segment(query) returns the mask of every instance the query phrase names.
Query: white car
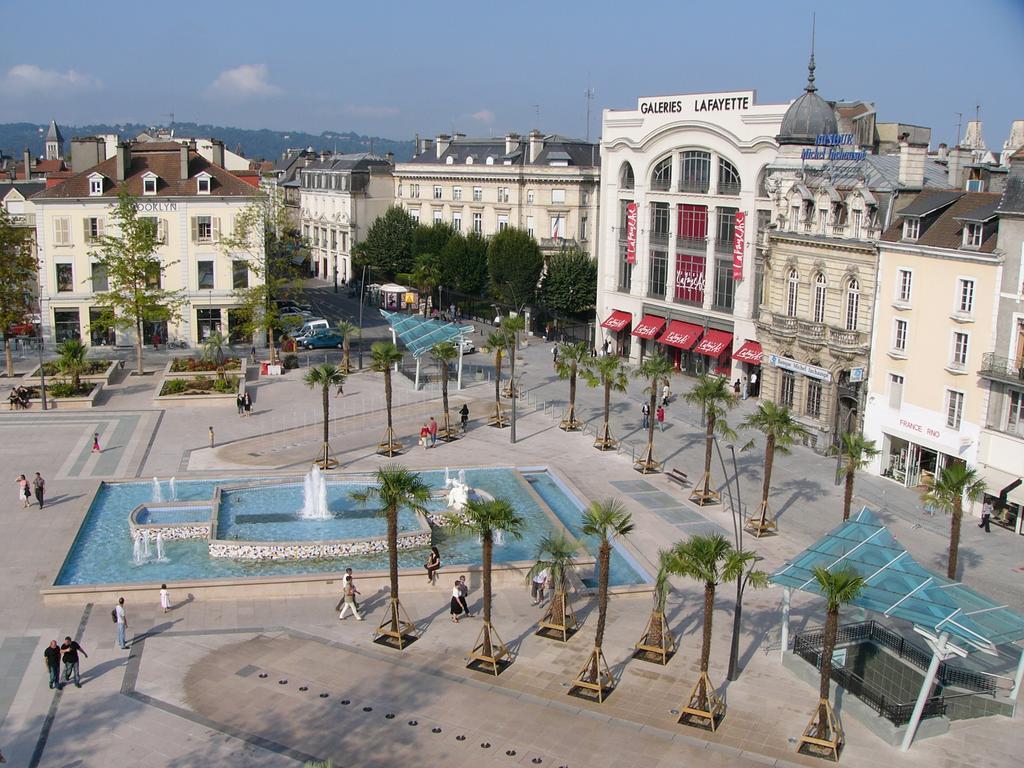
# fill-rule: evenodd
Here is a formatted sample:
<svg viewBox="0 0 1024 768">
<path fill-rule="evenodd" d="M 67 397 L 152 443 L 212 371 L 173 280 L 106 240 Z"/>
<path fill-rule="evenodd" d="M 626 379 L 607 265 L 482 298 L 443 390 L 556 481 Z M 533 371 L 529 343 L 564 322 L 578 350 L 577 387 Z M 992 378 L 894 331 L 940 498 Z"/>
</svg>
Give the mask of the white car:
<svg viewBox="0 0 1024 768">
<path fill-rule="evenodd" d="M 459 343 L 458 341 L 458 346 L 463 354 L 467 354 L 471 353 L 476 352 L 476 347 L 469 338 L 463 338 Z"/>
</svg>

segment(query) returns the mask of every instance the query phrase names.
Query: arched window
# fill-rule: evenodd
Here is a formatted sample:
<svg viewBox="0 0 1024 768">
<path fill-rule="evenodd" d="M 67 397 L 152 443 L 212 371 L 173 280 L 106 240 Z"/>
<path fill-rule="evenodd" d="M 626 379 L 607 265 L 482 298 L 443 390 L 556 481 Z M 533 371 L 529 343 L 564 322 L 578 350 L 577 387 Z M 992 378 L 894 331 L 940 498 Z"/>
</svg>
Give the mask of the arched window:
<svg viewBox="0 0 1024 768">
<path fill-rule="evenodd" d="M 757 197 L 762 198 L 768 198 L 769 196 L 767 188 L 767 181 L 769 173 L 767 165 L 761 169 L 758 177 L 757 188 Z"/>
<path fill-rule="evenodd" d="M 669 191 L 671 187 L 672 158 L 668 157 L 659 162 L 652 171 L 650 185 L 652 191 Z"/>
<path fill-rule="evenodd" d="M 741 184 L 740 176 L 735 166 L 729 161 L 724 158 L 719 158 L 718 194 L 723 195 L 739 195 Z"/>
<path fill-rule="evenodd" d="M 494 157 L 492 156 L 487 156 L 485 163 L 487 165 L 493 165 L 494 163 Z"/>
<path fill-rule="evenodd" d="M 449 155 L 446 159 L 445 163 L 450 165 L 454 163 L 454 157 Z"/>
<path fill-rule="evenodd" d="M 710 185 L 710 170 L 711 158 L 710 153 L 701 151 L 687 151 L 682 154 L 681 159 L 680 192 L 708 193 Z"/>
<path fill-rule="evenodd" d="M 620 188 L 630 190 L 634 189 L 635 185 L 635 179 L 633 169 L 630 163 L 624 162 L 620 171 Z"/>
<path fill-rule="evenodd" d="M 846 309 L 845 326 L 847 330 L 857 330 L 858 320 L 860 295 L 859 284 L 856 279 L 852 278 L 848 282 L 846 294 Z"/>
<path fill-rule="evenodd" d="M 826 279 L 823 273 L 817 273 L 815 280 L 814 291 L 813 320 L 817 323 L 824 323 L 825 319 L 826 291 Z"/>
<path fill-rule="evenodd" d="M 468 166 L 474 163 L 474 159 L 473 156 L 467 156 L 465 162 Z"/>
<path fill-rule="evenodd" d="M 797 313 L 799 282 L 799 276 L 796 269 L 790 269 L 788 273 L 787 288 L 787 315 L 791 317 L 796 317 Z"/>
</svg>

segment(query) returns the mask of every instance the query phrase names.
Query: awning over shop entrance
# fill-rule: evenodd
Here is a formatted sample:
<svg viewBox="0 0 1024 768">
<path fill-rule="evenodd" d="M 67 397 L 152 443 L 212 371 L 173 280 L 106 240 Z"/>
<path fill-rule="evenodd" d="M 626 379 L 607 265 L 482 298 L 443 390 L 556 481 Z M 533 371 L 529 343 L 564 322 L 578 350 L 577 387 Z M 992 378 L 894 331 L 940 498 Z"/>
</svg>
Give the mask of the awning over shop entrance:
<svg viewBox="0 0 1024 768">
<path fill-rule="evenodd" d="M 1019 479 L 1021 475 L 1016 475 L 985 465 L 978 465 L 977 469 L 986 486 L 986 492 L 991 496 L 998 497 L 1003 489 L 1011 485 Z M 1024 505 L 1024 484 L 1020 484 L 1008 493 L 1007 500 L 1018 505 Z"/>
<path fill-rule="evenodd" d="M 760 366 L 763 354 L 761 345 L 755 341 L 746 341 L 732 356 L 734 360 Z"/>
<path fill-rule="evenodd" d="M 665 331 L 657 341 L 662 344 L 672 346 L 685 350 L 691 349 L 701 334 L 702 329 L 698 326 L 680 321 L 672 320 Z"/>
<path fill-rule="evenodd" d="M 630 313 L 618 310 L 614 310 L 610 316 L 600 326 L 611 330 L 617 333 L 623 330 L 630 322 L 632 317 Z"/>
<path fill-rule="evenodd" d="M 732 341 L 732 334 L 714 329 L 709 329 L 694 350 L 695 352 L 709 357 L 716 358 L 721 356 Z"/>
<path fill-rule="evenodd" d="M 651 315 L 647 315 L 632 329 L 632 335 L 644 339 L 650 339 L 655 337 L 663 327 L 665 323 L 665 319 Z"/>
</svg>

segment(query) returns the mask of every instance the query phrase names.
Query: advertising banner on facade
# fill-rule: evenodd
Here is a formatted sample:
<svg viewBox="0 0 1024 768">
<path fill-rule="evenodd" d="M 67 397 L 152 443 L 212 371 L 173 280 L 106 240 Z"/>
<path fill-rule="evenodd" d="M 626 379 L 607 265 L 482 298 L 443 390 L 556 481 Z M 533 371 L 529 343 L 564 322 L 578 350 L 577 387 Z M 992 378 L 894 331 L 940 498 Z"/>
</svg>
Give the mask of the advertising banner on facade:
<svg viewBox="0 0 1024 768">
<path fill-rule="evenodd" d="M 733 237 L 733 277 L 735 281 L 741 280 L 743 276 L 743 272 L 745 249 L 745 233 L 746 229 L 744 212 L 736 212 Z"/>
<path fill-rule="evenodd" d="M 705 270 L 706 258 L 702 255 L 677 253 L 676 261 L 675 300 L 698 304 L 702 304 L 704 299 L 705 285 Z"/>
<path fill-rule="evenodd" d="M 637 204 L 634 202 L 629 202 L 626 206 L 626 255 L 628 264 L 636 264 L 637 217 Z"/>
</svg>

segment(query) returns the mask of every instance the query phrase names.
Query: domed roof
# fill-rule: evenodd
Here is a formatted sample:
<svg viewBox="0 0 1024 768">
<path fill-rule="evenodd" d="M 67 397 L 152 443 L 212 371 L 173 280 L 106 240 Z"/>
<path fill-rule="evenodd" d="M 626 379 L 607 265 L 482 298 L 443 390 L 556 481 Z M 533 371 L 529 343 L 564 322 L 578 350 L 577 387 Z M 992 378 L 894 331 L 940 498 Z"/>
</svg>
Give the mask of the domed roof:
<svg viewBox="0 0 1024 768">
<path fill-rule="evenodd" d="M 833 107 L 816 93 L 817 89 L 814 83 L 815 78 L 814 74 L 815 66 L 813 52 L 808 67 L 808 80 L 804 93 L 790 105 L 783 119 L 777 139 L 780 145 L 814 145 L 816 137 L 821 134 L 838 134 L 838 126 Z"/>
</svg>

